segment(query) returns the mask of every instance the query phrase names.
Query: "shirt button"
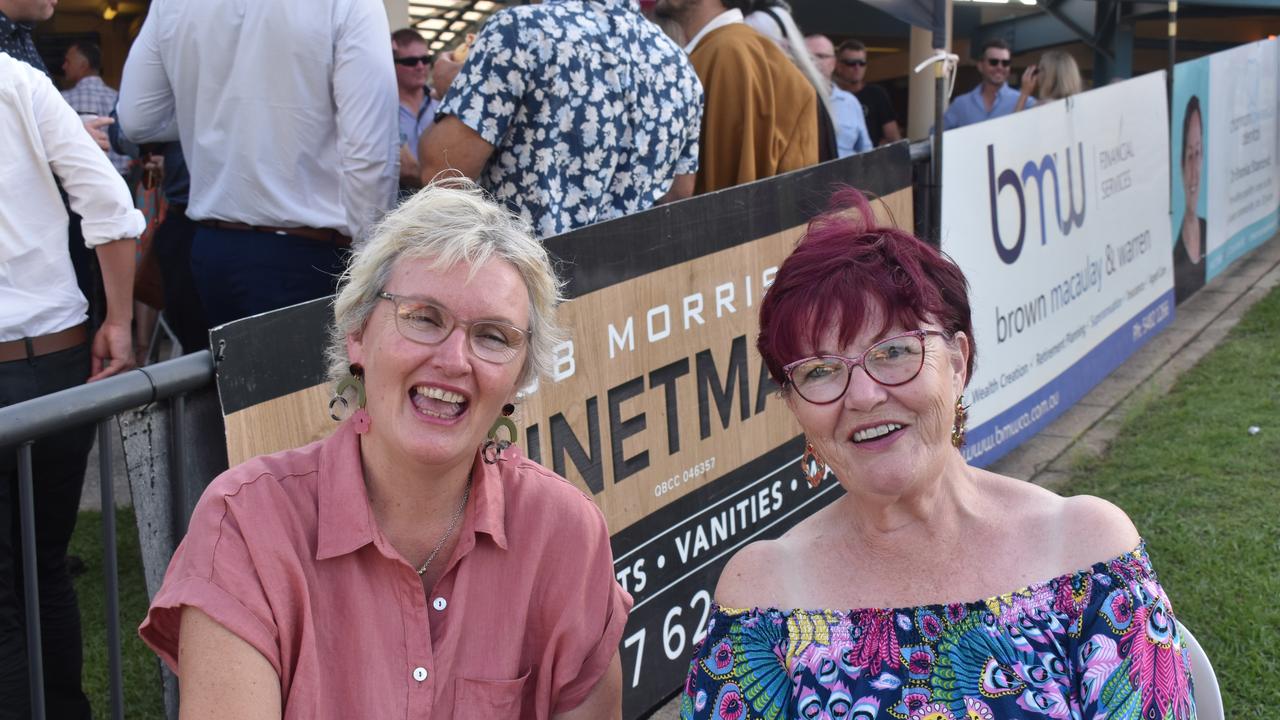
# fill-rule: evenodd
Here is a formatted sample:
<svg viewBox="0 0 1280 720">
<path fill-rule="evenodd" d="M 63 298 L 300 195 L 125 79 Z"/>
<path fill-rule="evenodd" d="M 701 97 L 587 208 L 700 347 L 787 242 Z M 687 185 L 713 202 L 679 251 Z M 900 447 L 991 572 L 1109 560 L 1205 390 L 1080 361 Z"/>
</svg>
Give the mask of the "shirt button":
<svg viewBox="0 0 1280 720">
<path fill-rule="evenodd" d="M 428 676 L 428 672 L 425 668 L 421 667 L 416 667 L 413 671 L 412 675 L 414 679 L 419 682 L 425 681 Z"/>
<path fill-rule="evenodd" d="M 447 603 L 446 599 L 442 597 L 438 597 L 434 599 L 432 604 L 434 609 L 438 611 L 442 611 L 446 609 Z"/>
</svg>

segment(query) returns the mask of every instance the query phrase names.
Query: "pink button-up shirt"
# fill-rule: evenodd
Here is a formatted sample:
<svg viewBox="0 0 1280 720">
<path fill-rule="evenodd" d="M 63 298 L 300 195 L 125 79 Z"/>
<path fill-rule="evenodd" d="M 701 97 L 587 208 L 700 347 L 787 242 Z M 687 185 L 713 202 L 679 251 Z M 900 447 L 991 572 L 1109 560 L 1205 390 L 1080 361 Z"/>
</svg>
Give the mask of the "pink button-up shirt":
<svg viewBox="0 0 1280 720">
<path fill-rule="evenodd" d="M 346 422 L 330 437 L 302 448 L 253 459 L 219 476 L 205 491 L 139 634 L 176 672 L 181 607 L 196 606 L 267 657 L 279 675 L 285 718 L 542 718 L 579 706 L 603 675 L 618 646 L 632 600 L 615 581 L 608 534 L 602 514 L 590 499 L 563 479 L 510 448 L 497 466 L 475 461 L 472 492 L 455 551 L 435 589 L 427 597 L 417 573 L 388 542 L 374 520 L 362 476 L 358 437 Z"/>
</svg>

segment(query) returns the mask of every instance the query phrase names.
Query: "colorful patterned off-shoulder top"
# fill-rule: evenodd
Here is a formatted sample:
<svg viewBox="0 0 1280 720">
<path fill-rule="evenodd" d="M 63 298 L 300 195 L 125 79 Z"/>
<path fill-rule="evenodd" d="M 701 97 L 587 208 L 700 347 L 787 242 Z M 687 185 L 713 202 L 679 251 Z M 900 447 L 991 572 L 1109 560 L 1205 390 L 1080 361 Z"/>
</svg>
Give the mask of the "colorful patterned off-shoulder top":
<svg viewBox="0 0 1280 720">
<path fill-rule="evenodd" d="M 1143 543 L 1133 551 L 1083 570 L 983 601 L 893 609 L 867 609 L 847 611 L 713 608 L 703 641 L 696 647 L 680 708 L 682 719 L 734 720 L 767 719 L 1032 720 L 1042 718 L 1065 720 L 1183 720 L 1195 717 L 1188 655 L 1166 594 L 1157 581 Z"/>
</svg>

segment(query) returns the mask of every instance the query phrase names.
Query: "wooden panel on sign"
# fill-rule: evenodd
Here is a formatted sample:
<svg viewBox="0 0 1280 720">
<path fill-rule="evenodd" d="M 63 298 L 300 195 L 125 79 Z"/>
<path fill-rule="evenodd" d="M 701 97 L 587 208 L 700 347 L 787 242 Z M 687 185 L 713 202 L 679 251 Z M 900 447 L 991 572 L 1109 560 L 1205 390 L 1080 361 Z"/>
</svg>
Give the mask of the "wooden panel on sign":
<svg viewBox="0 0 1280 720">
<path fill-rule="evenodd" d="M 329 416 L 328 404 L 331 397 L 331 387 L 325 383 L 269 400 L 225 416 L 228 458 L 232 466 L 256 456 L 302 446 L 326 436 L 338 425 Z"/>
</svg>

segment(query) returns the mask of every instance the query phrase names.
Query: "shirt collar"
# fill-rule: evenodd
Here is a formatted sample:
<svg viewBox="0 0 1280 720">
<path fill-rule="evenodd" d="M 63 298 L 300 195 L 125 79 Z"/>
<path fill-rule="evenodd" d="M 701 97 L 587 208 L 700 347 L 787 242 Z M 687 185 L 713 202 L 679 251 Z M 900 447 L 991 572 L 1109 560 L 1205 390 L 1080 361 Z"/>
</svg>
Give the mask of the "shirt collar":
<svg viewBox="0 0 1280 720">
<path fill-rule="evenodd" d="M 422 103 L 420 105 L 416 117 L 420 119 L 431 110 L 434 106 L 438 105 L 438 101 L 431 96 L 429 91 L 425 91 Z"/>
<path fill-rule="evenodd" d="M 969 94 L 976 98 L 981 102 L 983 94 L 984 83 L 980 81 L 979 84 L 972 89 Z M 997 90 L 997 98 L 1009 91 L 1013 91 L 1006 82 Z"/>
<path fill-rule="evenodd" d="M 10 19 L 7 15 L 0 11 L 0 35 L 18 35 L 24 37 L 29 37 L 34 30 L 36 22 L 21 22 Z"/>
<path fill-rule="evenodd" d="M 498 463 L 492 465 L 484 463 L 478 450 L 473 460 L 472 483 L 472 502 L 468 512 L 463 534 L 460 540 L 459 557 L 474 546 L 476 533 L 484 533 L 490 536 L 497 546 L 505 550 L 508 546 L 505 530 L 505 476 L 511 474 L 523 459 L 518 446 L 512 445 L 506 449 Z"/>
<path fill-rule="evenodd" d="M 77 82 L 73 89 L 83 87 L 87 89 L 91 88 L 95 86 L 106 87 L 100 75 L 87 75 Z"/>
<path fill-rule="evenodd" d="M 351 553 L 374 541 L 377 532 L 363 477 L 359 439 L 350 422 L 343 422 L 324 443 L 321 452 L 318 481 L 318 519 L 316 560 L 323 560 Z M 495 465 L 483 463 L 478 451 L 473 461 L 472 492 L 456 555 L 460 557 L 475 546 L 475 533 L 487 533 L 501 549 L 506 549 L 504 473 L 512 472 L 521 458 L 514 445 L 504 453 L 504 460 Z"/>
<path fill-rule="evenodd" d="M 744 22 L 744 17 L 742 11 L 736 8 L 725 11 L 708 22 L 689 42 L 684 48 L 686 54 L 691 54 L 704 37 L 711 32 L 722 27 L 733 24 Z"/>
<path fill-rule="evenodd" d="M 353 552 L 374 540 L 374 524 L 372 512 L 364 482 L 358 436 L 350 422 L 343 422 L 325 442 L 321 451 L 318 480 L 318 519 L 316 560 L 323 560 Z"/>
</svg>

